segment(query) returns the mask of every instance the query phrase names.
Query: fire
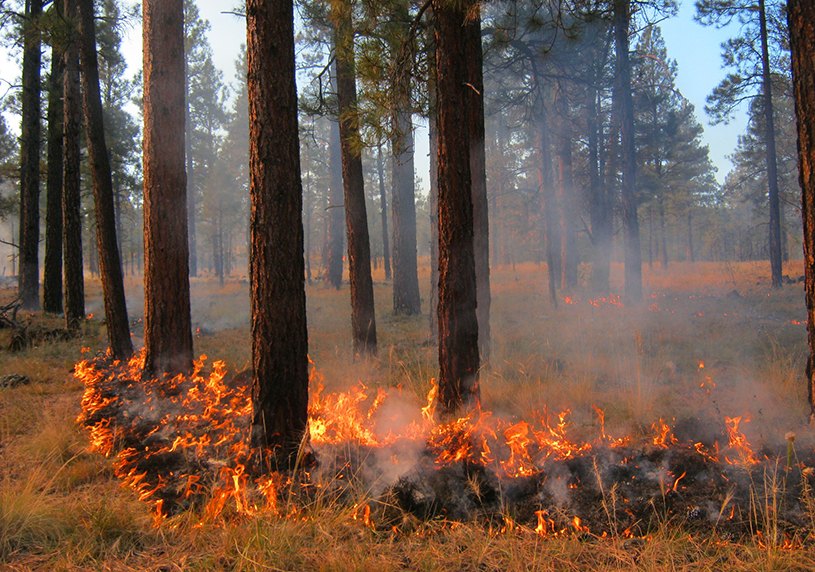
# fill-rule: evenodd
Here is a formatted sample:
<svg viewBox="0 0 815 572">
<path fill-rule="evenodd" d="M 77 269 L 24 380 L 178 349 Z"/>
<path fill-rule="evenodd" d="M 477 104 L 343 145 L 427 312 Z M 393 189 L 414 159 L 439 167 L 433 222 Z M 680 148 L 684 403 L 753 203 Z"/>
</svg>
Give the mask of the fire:
<svg viewBox="0 0 815 572">
<path fill-rule="evenodd" d="M 736 417 L 734 418 L 726 417 L 725 422 L 729 440 L 729 448 L 738 453 L 738 461 L 734 461 L 726 457 L 727 462 L 733 464 L 741 463 L 744 466 L 751 466 L 759 463 L 757 456 L 752 450 L 745 436 L 738 428 L 743 417 Z"/>
<path fill-rule="evenodd" d="M 685 464 L 668 467 L 672 455 L 703 465 L 705 475 L 716 473 L 720 482 L 729 483 L 738 468 L 748 469 L 760 461 L 739 427 L 742 417 L 726 418 L 726 462 L 737 467 L 709 471 L 709 464 L 719 463 L 719 443 L 679 442 L 668 420 L 658 419 L 636 449 L 630 436 L 616 437 L 607 433 L 605 411 L 593 404 L 595 438 L 578 437 L 568 408 L 555 414 L 545 408 L 526 419 L 506 419 L 478 407 L 446 422 L 434 421 L 437 386 L 432 380 L 424 407 L 419 404 L 399 424 L 387 422 L 402 388 L 371 388 L 360 382 L 345 392 L 326 392 L 319 370 L 312 368 L 308 429 L 309 446 L 316 457 L 352 444 L 365 450 L 383 450 L 390 466 L 416 467 L 417 461 L 398 457 L 401 450 L 419 451 L 423 468 L 441 475 L 464 475 L 481 503 L 481 489 L 499 481 L 511 488 L 511 480 L 541 491 L 550 486 L 547 494 L 584 496 L 590 474 L 563 473 L 590 458 L 599 481 L 603 468 L 613 465 L 624 478 L 611 485 L 623 508 L 618 508 L 617 518 L 628 519 L 618 528 L 604 530 L 603 534 L 631 536 L 643 517 L 632 508 L 650 478 L 660 478 L 661 501 L 686 495 L 700 476 Z M 106 356 L 78 363 L 74 374 L 86 384 L 79 421 L 87 428 L 91 449 L 114 458 L 113 471 L 118 478 L 154 509 L 157 523 L 177 512 L 195 506 L 203 522 L 215 522 L 229 515 L 251 515 L 263 512 L 291 518 L 297 514 L 285 500 L 325 485 L 309 481 L 312 464 L 299 477 L 276 474 L 258 476 L 255 463 L 259 455 L 247 445 L 251 418 L 250 377 L 245 371 L 229 376 L 225 364 L 217 361 L 207 367 L 205 355 L 195 362 L 193 374 L 167 379 L 141 380 L 144 358 L 141 354 L 122 364 Z M 505 514 L 503 530 L 514 533 L 534 533 L 541 536 L 591 533 L 593 525 L 551 506 L 549 511 L 540 503 L 527 513 L 535 522 L 517 522 Z M 376 502 L 358 501 L 349 514 L 365 527 L 386 526 L 372 510 Z M 351 476 L 348 460 L 332 477 L 345 483 Z M 652 469 L 648 474 L 640 469 L 644 454 Z M 674 481 L 661 482 L 666 474 Z M 802 469 L 804 479 L 813 476 Z"/>
</svg>

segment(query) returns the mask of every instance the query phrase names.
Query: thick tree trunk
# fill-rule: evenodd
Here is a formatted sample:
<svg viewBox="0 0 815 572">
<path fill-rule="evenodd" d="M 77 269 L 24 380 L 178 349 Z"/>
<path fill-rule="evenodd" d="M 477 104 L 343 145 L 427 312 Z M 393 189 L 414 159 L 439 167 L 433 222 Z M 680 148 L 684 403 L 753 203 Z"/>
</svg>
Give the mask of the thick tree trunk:
<svg viewBox="0 0 815 572">
<path fill-rule="evenodd" d="M 19 291 L 20 301 L 24 309 L 35 310 L 40 309 L 39 296 L 39 206 L 40 184 L 40 149 L 41 143 L 40 120 L 41 84 L 41 39 L 38 21 L 42 13 L 42 0 L 28 0 L 26 4 L 26 11 L 23 26 L 22 112 L 20 147 L 20 216 Z"/>
<path fill-rule="evenodd" d="M 383 254 L 383 259 L 385 279 L 389 281 L 392 277 L 391 266 L 391 257 L 389 243 L 387 195 L 384 174 L 384 161 L 382 153 L 382 145 L 378 145 L 377 166 L 377 172 L 380 195 L 380 209 L 382 232 Z"/>
<path fill-rule="evenodd" d="M 770 69 L 766 10 L 764 0 L 759 0 L 758 10 L 759 14 L 762 57 L 762 97 L 764 110 L 766 145 L 765 154 L 769 201 L 769 237 L 771 272 L 772 288 L 779 288 L 783 287 L 782 269 L 781 223 L 775 133 L 773 111 L 771 70 Z"/>
<path fill-rule="evenodd" d="M 342 176 L 342 164 L 339 123 L 331 120 L 329 147 L 329 166 L 330 176 L 329 187 L 328 226 L 328 253 L 326 271 L 326 281 L 335 288 L 339 289 L 342 283 L 345 227 L 344 222 L 345 217 L 344 194 Z"/>
<path fill-rule="evenodd" d="M 797 121 L 799 180 L 802 191 L 802 205 L 806 303 L 808 319 L 807 324 L 809 351 L 806 371 L 808 400 L 810 405 L 809 419 L 811 423 L 815 422 L 815 4 L 808 0 L 788 0 L 788 16 L 792 61 L 793 86 Z"/>
<path fill-rule="evenodd" d="M 76 36 L 77 10 L 76 0 L 65 0 L 65 14 L 72 27 L 65 53 L 64 98 L 63 150 L 64 156 L 63 165 L 64 169 L 62 201 L 64 242 L 63 248 L 64 266 L 65 310 L 66 328 L 71 331 L 78 331 L 85 317 L 83 253 L 82 252 L 82 231 L 80 169 L 81 160 L 80 147 L 80 136 L 82 117 L 78 45 Z"/>
<path fill-rule="evenodd" d="M 395 123 L 396 131 L 392 143 L 393 154 L 392 161 L 392 203 L 393 235 L 393 309 L 395 315 L 416 315 L 421 313 L 421 305 L 418 281 L 414 176 L 414 140 L 410 112 L 400 108 L 395 113 Z M 409 102 L 409 93 L 404 93 L 404 98 L 401 103 L 406 106 Z"/>
<path fill-rule="evenodd" d="M 291 0 L 248 0 L 246 5 L 247 27 L 248 89 L 250 128 L 251 259 L 250 257 L 253 366 L 251 444 L 267 450 L 261 469 L 266 470 L 294 466 L 307 424 L 308 388 L 308 345 L 303 248 L 302 203 L 295 75 L 293 4 Z"/>
<path fill-rule="evenodd" d="M 439 396 L 440 410 L 443 415 L 453 414 L 457 409 L 471 405 L 478 400 L 479 363 L 476 280 L 474 245 L 474 227 L 470 162 L 470 142 L 467 98 L 468 94 L 467 43 L 466 20 L 473 3 L 469 0 L 458 4 L 437 0 L 433 4 L 435 19 L 438 141 L 439 277 L 438 327 L 439 331 Z"/>
<path fill-rule="evenodd" d="M 93 182 L 100 273 L 102 281 L 106 323 L 111 353 L 117 359 L 126 360 L 134 353 L 130 335 L 122 272 L 116 235 L 110 162 L 105 141 L 103 115 L 99 86 L 99 79 L 95 38 L 93 0 L 78 0 L 80 40 L 80 56 L 82 68 L 82 95 L 86 129 L 86 137 Z"/>
<path fill-rule="evenodd" d="M 624 260 L 625 292 L 628 303 L 638 304 L 642 299 L 642 268 L 640 239 L 636 195 L 636 157 L 633 102 L 631 84 L 631 68 L 629 52 L 630 0 L 614 0 L 615 42 L 617 58 L 617 92 L 615 97 L 619 98 L 619 109 L 621 125 L 622 179 L 622 214 L 625 242 Z"/>
<path fill-rule="evenodd" d="M 144 79 L 144 185 L 145 307 L 144 327 L 145 339 L 145 376 L 188 374 L 192 370 L 193 348 L 190 308 L 188 223 L 187 211 L 185 149 L 185 65 L 183 0 L 145 0 L 143 5 Z"/>
<path fill-rule="evenodd" d="M 356 94 L 351 3 L 344 2 L 333 9 L 336 37 L 337 100 L 339 117 L 343 180 L 348 247 L 352 334 L 355 354 L 377 354 L 377 338 L 370 258 L 370 246 L 367 219 L 358 118 L 356 114 Z"/>
<path fill-rule="evenodd" d="M 489 360 L 491 347 L 490 309 L 491 305 L 489 251 L 489 219 L 486 171 L 483 66 L 480 8 L 475 4 L 468 17 L 465 32 L 467 45 L 466 49 L 468 81 L 467 100 L 468 125 L 470 145 L 470 166 L 472 181 L 472 195 L 474 227 L 474 248 L 476 279 L 478 333 L 482 364 Z"/>
<path fill-rule="evenodd" d="M 45 248 L 43 289 L 43 311 L 59 314 L 63 312 L 63 270 L 62 266 L 63 230 L 62 196 L 63 186 L 63 125 L 64 121 L 63 96 L 63 79 L 65 64 L 62 52 L 63 46 L 54 40 L 52 48 L 52 56 L 49 91 L 48 114 L 48 122 L 46 203 Z M 55 7 L 58 13 L 62 14 L 62 1 L 57 0 Z"/>
</svg>

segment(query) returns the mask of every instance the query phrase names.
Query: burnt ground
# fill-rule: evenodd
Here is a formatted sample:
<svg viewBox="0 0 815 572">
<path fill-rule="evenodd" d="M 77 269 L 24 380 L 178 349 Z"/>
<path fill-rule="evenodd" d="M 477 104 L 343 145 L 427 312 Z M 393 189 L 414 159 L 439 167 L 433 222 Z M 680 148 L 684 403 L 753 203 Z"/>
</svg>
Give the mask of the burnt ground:
<svg viewBox="0 0 815 572">
<path fill-rule="evenodd" d="M 694 534 L 717 533 L 720 537 L 737 539 L 753 534 L 774 535 L 778 538 L 804 538 L 815 520 L 815 458 L 796 456 L 792 442 L 753 452 L 755 463 L 731 450 L 726 457 L 717 450 L 729 441 L 724 431 L 694 438 L 692 420 L 678 421 L 673 433 L 682 440 L 666 447 L 648 444 L 614 446 L 601 442 L 565 458 L 547 458 L 551 451 L 529 447 L 531 461 L 524 476 L 509 477 L 499 461 L 481 462 L 478 445 L 459 462 L 439 463 L 440 445 L 399 439 L 386 447 L 366 447 L 355 444 L 318 446 L 301 475 L 276 491 L 279 498 L 298 498 L 304 511 L 316 505 L 314 498 L 330 496 L 333 502 L 357 503 L 362 490 L 368 500 L 372 527 L 396 531 L 412 522 L 439 519 L 478 522 L 495 529 L 514 523 L 546 534 L 563 533 L 642 537 L 666 524 Z M 243 445 L 248 433 L 248 415 L 239 413 L 249 397 L 249 376 L 244 372 L 211 384 L 201 377 L 175 382 L 145 382 L 104 356 L 91 361 L 84 376 L 86 389 L 80 421 L 90 432 L 92 444 L 98 451 L 116 457 L 114 472 L 163 515 L 204 508 L 214 517 L 233 501 L 239 508 L 264 503 L 250 472 L 252 452 Z M 508 445 L 496 442 L 494 433 L 486 438 L 495 459 L 509 459 Z M 217 399 L 188 399 L 217 387 Z M 459 445 L 474 437 L 460 434 Z"/>
</svg>

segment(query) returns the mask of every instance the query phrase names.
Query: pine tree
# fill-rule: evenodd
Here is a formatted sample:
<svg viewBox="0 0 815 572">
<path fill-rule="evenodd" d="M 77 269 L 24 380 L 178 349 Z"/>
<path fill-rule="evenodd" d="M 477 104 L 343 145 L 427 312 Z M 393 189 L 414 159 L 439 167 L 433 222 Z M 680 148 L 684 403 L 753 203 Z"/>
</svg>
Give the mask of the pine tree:
<svg viewBox="0 0 815 572">
<path fill-rule="evenodd" d="M 65 307 L 66 328 L 72 332 L 78 331 L 85 318 L 84 275 L 82 243 L 81 190 L 80 166 L 81 162 L 80 139 L 82 124 L 82 105 L 80 89 L 80 70 L 78 46 L 78 17 L 76 0 L 65 0 L 64 11 L 69 30 L 67 36 L 65 55 L 65 71 L 63 93 L 64 120 L 63 125 L 64 142 L 63 147 L 63 190 L 62 194 Z"/>
<path fill-rule="evenodd" d="M 144 210 L 145 272 L 145 356 L 144 375 L 149 377 L 191 372 L 193 353 L 189 285 L 185 151 L 185 85 L 184 78 L 185 58 L 183 28 L 183 0 L 146 0 L 143 5 L 144 47 Z"/>
<path fill-rule="evenodd" d="M 29 0 L 26 4 L 23 26 L 22 114 L 20 156 L 20 217 L 19 296 L 23 309 L 36 310 L 40 308 L 39 297 L 39 208 L 40 178 L 39 171 L 41 136 L 40 130 L 41 52 L 41 37 L 38 22 L 42 14 L 43 0 Z"/>
<path fill-rule="evenodd" d="M 259 468 L 265 471 L 294 466 L 297 462 L 297 453 L 307 427 L 308 383 L 308 343 L 303 252 L 302 193 L 300 171 L 294 45 L 294 16 L 292 0 L 247 0 L 248 58 L 248 92 L 250 127 L 250 154 L 252 217 L 251 224 L 252 248 L 250 261 L 251 281 L 253 377 L 252 394 L 253 416 L 251 435 L 252 445 L 271 452 Z"/>
<path fill-rule="evenodd" d="M 793 86 L 798 132 L 798 148 L 799 168 L 803 210 L 805 285 L 808 320 L 807 324 L 809 353 L 806 370 L 808 399 L 810 407 L 809 418 L 810 423 L 815 422 L 815 170 L 815 87 L 815 5 L 805 0 L 788 0 L 788 16 L 792 57 Z"/>
<path fill-rule="evenodd" d="M 763 103 L 765 138 L 765 165 L 768 188 L 770 261 L 772 285 L 776 288 L 782 287 L 782 258 L 781 225 L 773 102 L 773 74 L 777 71 L 778 47 L 784 41 L 776 38 L 771 46 L 771 34 L 785 36 L 778 15 L 781 6 L 771 4 L 768 9 L 764 0 L 758 0 L 757 4 L 752 0 L 700 0 L 697 4 L 697 19 L 704 24 L 722 27 L 735 20 L 741 24 L 742 35 L 731 39 L 726 43 L 723 58 L 726 66 L 736 68 L 735 73 L 731 73 L 717 86 L 709 97 L 707 109 L 716 122 L 726 122 L 740 102 L 747 97 L 761 97 Z M 761 86 L 757 93 L 754 86 Z"/>
<path fill-rule="evenodd" d="M 439 343 L 439 402 L 442 413 L 448 415 L 477 401 L 479 395 L 478 384 L 479 363 L 476 278 L 473 231 L 474 227 L 470 162 L 469 106 L 460 104 L 467 99 L 468 82 L 466 17 L 473 4 L 469 2 L 459 3 L 435 0 L 433 6 L 436 47 L 437 118 L 438 124 L 439 290 L 438 315 Z"/>
<path fill-rule="evenodd" d="M 82 73 L 82 95 L 88 153 L 92 171 L 100 274 L 102 279 L 105 316 L 111 352 L 115 359 L 126 360 L 133 354 L 133 348 L 129 328 L 121 265 L 115 227 L 115 214 L 110 162 L 106 144 L 103 111 L 98 70 L 93 0 L 78 0 L 79 50 Z"/>
<path fill-rule="evenodd" d="M 361 155 L 361 141 L 359 127 L 359 118 L 356 112 L 357 103 L 352 5 L 349 1 L 338 1 L 332 5 L 330 18 L 334 27 L 337 105 L 340 133 L 346 228 L 348 243 L 349 274 L 351 295 L 352 331 L 354 350 L 356 354 L 377 354 L 377 336 L 370 260 L 370 247 Z"/>
</svg>

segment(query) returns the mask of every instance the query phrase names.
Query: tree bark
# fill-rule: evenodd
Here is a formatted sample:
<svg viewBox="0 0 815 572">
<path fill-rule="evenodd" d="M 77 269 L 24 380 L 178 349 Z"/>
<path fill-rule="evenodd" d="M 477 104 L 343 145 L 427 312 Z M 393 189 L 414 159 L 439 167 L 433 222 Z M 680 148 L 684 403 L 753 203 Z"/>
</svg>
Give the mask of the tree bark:
<svg viewBox="0 0 815 572">
<path fill-rule="evenodd" d="M 435 19 L 437 106 L 438 136 L 439 282 L 438 324 L 439 334 L 439 394 L 440 412 L 446 416 L 477 401 L 479 396 L 478 380 L 479 363 L 476 280 L 474 245 L 474 226 L 470 161 L 470 141 L 467 98 L 468 82 L 466 19 L 473 0 L 458 3 L 436 0 L 432 3 Z"/>
<path fill-rule="evenodd" d="M 329 185 L 328 228 L 328 252 L 326 272 L 326 281 L 335 288 L 339 290 L 342 284 L 345 228 L 344 229 L 345 208 L 344 203 L 342 173 L 342 164 L 339 123 L 331 120 L 329 147 L 329 164 L 330 178 Z"/>
<path fill-rule="evenodd" d="M 102 281 L 106 323 L 110 349 L 115 359 L 126 360 L 133 354 L 133 348 L 130 336 L 121 264 L 117 244 L 110 163 L 104 133 L 103 111 L 101 102 L 95 36 L 93 0 L 78 0 L 80 41 L 80 56 L 82 68 L 82 95 L 86 129 L 86 137 L 93 182 L 100 273 Z"/>
<path fill-rule="evenodd" d="M 391 261 L 391 255 L 389 245 L 388 216 L 387 197 L 384 175 L 384 162 L 382 152 L 382 145 L 380 144 L 378 148 L 377 163 L 377 172 L 380 194 L 380 210 L 382 231 L 383 253 L 383 260 L 385 279 L 392 280 Z"/>
<path fill-rule="evenodd" d="M 191 134 L 185 134 L 186 176 L 187 223 L 189 258 L 189 277 L 196 277 L 198 274 L 197 245 L 196 220 L 195 178 L 192 148 L 192 139 Z M 185 97 L 185 130 L 191 126 L 189 97 Z M 185 53 L 185 86 L 186 94 L 190 93 L 189 70 Z"/>
<path fill-rule="evenodd" d="M 467 104 L 472 192 L 477 306 L 476 310 L 478 325 L 479 347 L 482 363 L 489 361 L 491 346 L 490 309 L 491 305 L 489 247 L 490 240 L 485 148 L 485 139 L 483 63 L 480 5 L 474 4 L 468 17 L 465 29 L 468 79 Z"/>
<path fill-rule="evenodd" d="M 251 435 L 252 446 L 266 450 L 262 469 L 267 470 L 294 466 L 307 424 L 308 386 L 308 345 L 304 267 L 304 242 L 295 74 L 294 37 L 294 17 L 292 0 L 248 0 L 246 5 L 247 27 L 248 88 L 250 131 L 251 256 L 250 261 L 251 287 L 253 375 L 252 394 L 253 416 Z"/>
<path fill-rule="evenodd" d="M 418 280 L 414 175 L 414 140 L 410 112 L 405 109 L 410 99 L 409 90 L 400 103 L 401 108 L 395 111 L 395 133 L 392 143 L 393 154 L 392 161 L 392 197 L 393 243 L 393 309 L 395 315 L 416 315 L 421 313 L 421 305 Z"/>
<path fill-rule="evenodd" d="M 540 201 L 543 218 L 545 245 L 545 255 L 547 266 L 548 289 L 551 304 L 556 308 L 558 304 L 557 299 L 557 292 L 558 278 L 561 273 L 560 257 L 561 245 L 560 229 L 555 215 L 556 209 L 553 185 L 552 162 L 549 138 L 549 131 L 542 102 L 539 102 L 538 126 L 535 135 L 536 148 L 538 161 L 538 175 L 540 190 Z"/>
<path fill-rule="evenodd" d="M 783 287 L 782 269 L 781 222 L 775 135 L 772 94 L 772 83 L 770 65 L 765 0 L 759 0 L 758 9 L 759 13 L 762 59 L 762 96 L 764 111 L 766 143 L 765 154 L 769 201 L 769 237 L 771 272 L 772 288 L 779 288 Z"/>
<path fill-rule="evenodd" d="M 193 366 L 193 347 L 190 308 L 188 223 L 187 211 L 185 149 L 185 65 L 183 0 L 145 0 L 143 5 L 144 81 L 144 188 L 145 312 L 144 322 L 145 344 L 145 376 L 188 374 Z"/>
<path fill-rule="evenodd" d="M 71 24 L 69 40 L 66 46 L 63 98 L 64 117 L 63 132 L 63 209 L 63 247 L 64 269 L 65 311 L 66 328 L 73 332 L 78 331 L 85 317 L 83 252 L 82 247 L 82 233 L 80 167 L 81 162 L 80 139 L 82 106 L 80 88 L 80 79 L 77 28 L 77 0 L 65 0 L 64 12 L 67 21 Z"/>
<path fill-rule="evenodd" d="M 429 306 L 429 328 L 431 341 L 438 341 L 439 262 L 438 174 L 438 127 L 437 112 L 438 104 L 436 80 L 435 57 L 430 57 L 428 63 L 428 109 L 429 167 L 430 191 L 429 195 L 430 225 L 430 283 Z M 429 34 L 433 52 L 435 52 L 435 37 L 434 24 L 435 18 L 432 7 L 428 9 Z"/>
<path fill-rule="evenodd" d="M 40 120 L 41 90 L 41 38 L 38 26 L 38 21 L 42 13 L 42 0 L 28 0 L 26 4 L 26 10 L 23 26 L 22 113 L 20 148 L 20 214 L 19 295 L 23 309 L 36 310 L 40 309 L 39 296 L 39 206 L 40 184 L 40 149 L 41 143 Z"/>
<path fill-rule="evenodd" d="M 665 216 L 664 199 L 661 194 L 658 199 L 659 229 L 660 227 L 660 248 L 661 266 L 666 269 L 669 263 L 667 249 L 667 237 L 665 225 Z"/>
<path fill-rule="evenodd" d="M 608 293 L 610 289 L 610 256 L 612 225 L 612 214 L 606 186 L 602 182 L 602 173 L 600 153 L 602 134 L 602 127 L 599 115 L 599 93 L 594 83 L 589 96 L 587 121 L 588 133 L 590 205 L 591 238 L 592 246 L 592 264 L 591 287 L 592 291 L 595 295 Z M 596 75 L 593 81 L 597 81 Z"/>
<path fill-rule="evenodd" d="M 614 0 L 615 39 L 617 62 L 617 92 L 615 96 L 619 98 L 619 109 L 621 125 L 622 179 L 622 215 L 625 240 L 624 263 L 625 288 L 626 300 L 630 303 L 636 304 L 642 301 L 642 266 L 637 203 L 635 194 L 636 184 L 636 157 L 633 102 L 631 86 L 631 67 L 629 55 L 630 0 Z"/>
<path fill-rule="evenodd" d="M 356 113 L 356 87 L 351 10 L 350 2 L 341 2 L 331 10 L 335 25 L 336 68 L 337 72 L 337 96 L 342 157 L 342 166 L 348 248 L 352 332 L 354 353 L 375 355 L 377 351 L 377 338 L 370 258 L 370 249 L 359 131 L 359 122 Z"/>
<path fill-rule="evenodd" d="M 802 204 L 806 303 L 808 319 L 807 323 L 809 354 L 806 370 L 808 400 L 810 405 L 809 418 L 810 423 L 815 422 L 815 5 L 808 0 L 788 0 L 788 19 L 790 35 L 794 98 L 797 122 L 799 180 L 802 191 Z"/>
<path fill-rule="evenodd" d="M 558 97 L 558 113 L 560 121 L 557 150 L 558 177 L 558 190 L 561 218 L 560 230 L 562 238 L 561 253 L 561 289 L 576 288 L 578 284 L 578 263 L 576 223 L 577 209 L 572 166 L 572 135 L 567 114 L 568 103 L 562 92 Z"/>
<path fill-rule="evenodd" d="M 43 309 L 47 312 L 58 314 L 63 312 L 63 270 L 62 266 L 63 234 L 62 194 L 63 188 L 63 125 L 64 121 L 63 96 L 63 79 L 65 64 L 62 52 L 63 46 L 53 39 L 48 108 L 48 121 L 46 201 L 45 250 L 43 289 Z M 61 0 L 56 0 L 55 7 L 58 14 L 63 13 Z"/>
</svg>

